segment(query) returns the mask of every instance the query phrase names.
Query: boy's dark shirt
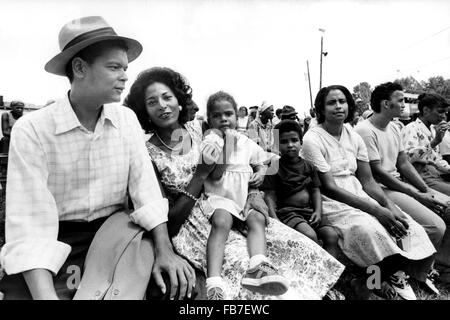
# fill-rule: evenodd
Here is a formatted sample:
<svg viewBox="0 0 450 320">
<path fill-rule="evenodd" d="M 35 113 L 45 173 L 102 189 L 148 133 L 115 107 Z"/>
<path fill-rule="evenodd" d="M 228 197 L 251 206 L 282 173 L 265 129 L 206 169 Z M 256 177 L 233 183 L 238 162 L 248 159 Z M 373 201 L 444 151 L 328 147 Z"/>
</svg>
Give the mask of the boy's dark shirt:
<svg viewBox="0 0 450 320">
<path fill-rule="evenodd" d="M 277 197 L 277 204 L 282 204 L 285 199 L 307 187 L 309 192 L 314 187 L 320 187 L 320 181 L 315 167 L 307 162 L 299 156 L 295 161 L 282 156 L 278 161 L 279 167 L 278 172 L 273 175 L 267 175 L 261 187 L 262 190 L 274 190 Z M 277 208 L 281 210 L 281 207 Z"/>
</svg>

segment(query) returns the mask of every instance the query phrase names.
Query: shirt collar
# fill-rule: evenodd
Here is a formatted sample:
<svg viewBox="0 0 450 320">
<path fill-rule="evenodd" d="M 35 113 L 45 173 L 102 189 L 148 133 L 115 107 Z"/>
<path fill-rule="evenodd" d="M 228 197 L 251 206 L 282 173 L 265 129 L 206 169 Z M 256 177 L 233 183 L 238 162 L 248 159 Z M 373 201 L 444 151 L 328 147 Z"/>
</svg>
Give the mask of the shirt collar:
<svg viewBox="0 0 450 320">
<path fill-rule="evenodd" d="M 431 135 L 432 133 L 430 129 L 418 118 L 417 117 L 416 122 L 419 126 L 423 132 L 424 132 L 428 135 Z"/>
<path fill-rule="evenodd" d="M 65 133 L 74 129 L 82 126 L 73 109 L 70 102 L 69 97 L 69 91 L 61 100 L 57 101 L 57 104 L 54 115 L 54 119 L 56 124 L 55 135 Z M 104 105 L 99 119 L 101 124 L 104 125 L 105 119 L 109 120 L 114 127 L 117 128 L 117 115 L 112 105 Z"/>
</svg>

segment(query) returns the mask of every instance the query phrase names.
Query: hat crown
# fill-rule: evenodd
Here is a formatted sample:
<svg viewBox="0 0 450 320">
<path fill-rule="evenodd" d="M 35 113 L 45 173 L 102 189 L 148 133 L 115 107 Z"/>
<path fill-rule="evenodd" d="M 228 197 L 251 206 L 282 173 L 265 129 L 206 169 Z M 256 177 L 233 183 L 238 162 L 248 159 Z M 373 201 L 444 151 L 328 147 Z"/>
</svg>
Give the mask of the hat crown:
<svg viewBox="0 0 450 320">
<path fill-rule="evenodd" d="M 106 28 L 110 28 L 114 32 L 111 27 L 102 17 L 98 16 L 90 16 L 88 17 L 84 17 L 73 20 L 64 25 L 59 34 L 59 44 L 61 52 L 72 40 L 86 33 Z"/>
</svg>

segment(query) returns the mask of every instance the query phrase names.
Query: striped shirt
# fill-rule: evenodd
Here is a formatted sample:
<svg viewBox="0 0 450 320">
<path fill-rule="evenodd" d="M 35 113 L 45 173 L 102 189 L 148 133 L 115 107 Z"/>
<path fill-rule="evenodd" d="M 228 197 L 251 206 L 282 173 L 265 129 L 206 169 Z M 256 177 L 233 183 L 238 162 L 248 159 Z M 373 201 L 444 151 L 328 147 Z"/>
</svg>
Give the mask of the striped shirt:
<svg viewBox="0 0 450 320">
<path fill-rule="evenodd" d="M 67 95 L 62 99 L 57 101 L 51 105 L 22 117 L 16 123 L 12 130 L 6 193 L 6 242 L 0 254 L 0 262 L 8 274 L 14 274 L 37 268 L 47 269 L 56 274 L 67 258 L 71 248 L 67 244 L 57 241 L 59 221 L 91 221 L 124 209 L 128 192 L 136 210 L 130 215 L 130 219 L 147 230 L 167 221 L 168 203 L 161 193 L 153 167 L 145 146 L 140 125 L 133 111 L 125 107 L 116 105 L 104 105 L 93 133 L 82 126 L 72 108 Z"/>
</svg>

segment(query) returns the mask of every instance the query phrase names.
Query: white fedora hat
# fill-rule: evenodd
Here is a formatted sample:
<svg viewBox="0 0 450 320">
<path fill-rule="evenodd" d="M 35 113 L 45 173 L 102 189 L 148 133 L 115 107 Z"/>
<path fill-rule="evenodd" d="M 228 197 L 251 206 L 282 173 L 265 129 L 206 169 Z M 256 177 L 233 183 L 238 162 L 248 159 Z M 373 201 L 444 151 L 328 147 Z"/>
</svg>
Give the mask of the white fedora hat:
<svg viewBox="0 0 450 320">
<path fill-rule="evenodd" d="M 50 73 L 65 76 L 65 68 L 70 59 L 80 51 L 88 46 L 101 41 L 110 40 L 120 40 L 124 41 L 128 48 L 127 54 L 129 63 L 134 60 L 141 54 L 143 49 L 141 44 L 134 39 L 118 36 L 112 27 L 100 16 L 89 16 L 76 19 L 64 25 L 59 34 L 59 45 L 61 52 L 51 59 L 45 66 L 45 70 Z"/>
</svg>

